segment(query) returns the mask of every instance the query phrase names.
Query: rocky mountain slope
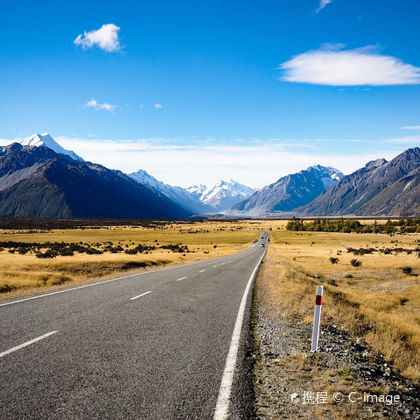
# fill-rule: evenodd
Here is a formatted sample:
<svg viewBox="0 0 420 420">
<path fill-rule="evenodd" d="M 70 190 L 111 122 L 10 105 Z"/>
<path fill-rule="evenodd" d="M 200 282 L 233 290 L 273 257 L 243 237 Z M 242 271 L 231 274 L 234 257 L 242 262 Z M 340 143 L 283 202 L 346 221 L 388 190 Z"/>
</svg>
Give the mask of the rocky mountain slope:
<svg viewBox="0 0 420 420">
<path fill-rule="evenodd" d="M 343 176 L 341 172 L 334 168 L 317 165 L 294 174 L 290 174 L 281 178 L 276 182 L 265 187 L 256 192 L 249 198 L 233 206 L 230 213 L 235 214 L 247 214 L 255 216 L 260 216 L 277 212 L 289 212 L 298 207 L 308 203 L 322 193 Z"/>
<path fill-rule="evenodd" d="M 342 216 L 346 215 L 369 216 L 407 216 L 420 214 L 420 148 L 416 147 L 407 150 L 388 162 L 384 159 L 379 159 L 368 163 L 362 168 L 343 178 L 309 204 L 295 210 L 303 214 L 317 216 Z"/>
<path fill-rule="evenodd" d="M 77 155 L 75 152 L 65 149 L 59 144 L 47 133 L 41 134 L 34 134 L 27 138 L 20 140 L 19 143 L 24 146 L 34 146 L 38 147 L 43 146 L 47 147 L 59 154 L 63 154 L 68 156 L 75 160 L 84 162 L 84 159 Z"/>
<path fill-rule="evenodd" d="M 190 193 L 210 209 L 210 212 L 223 212 L 231 208 L 235 204 L 248 197 L 255 192 L 255 189 L 242 184 L 234 180 L 231 179 L 227 181 L 221 180 L 212 187 L 208 187 L 202 184 L 189 187 L 187 189 Z"/>
<path fill-rule="evenodd" d="M 211 212 L 211 207 L 207 206 L 203 203 L 202 203 L 197 195 L 191 194 L 188 190 L 184 188 L 163 183 L 148 173 L 144 170 L 140 170 L 136 172 L 128 174 L 128 176 L 140 183 L 154 188 L 164 194 L 173 201 L 183 208 L 195 214 L 201 214 Z"/>
<path fill-rule="evenodd" d="M 40 217 L 90 217 L 171 219 L 188 217 L 189 213 L 156 190 L 140 184 L 121 172 L 110 170 L 100 165 L 75 160 L 63 154 L 58 154 L 48 147 L 23 146 L 17 142 L 0 149 L 0 216 Z"/>
</svg>

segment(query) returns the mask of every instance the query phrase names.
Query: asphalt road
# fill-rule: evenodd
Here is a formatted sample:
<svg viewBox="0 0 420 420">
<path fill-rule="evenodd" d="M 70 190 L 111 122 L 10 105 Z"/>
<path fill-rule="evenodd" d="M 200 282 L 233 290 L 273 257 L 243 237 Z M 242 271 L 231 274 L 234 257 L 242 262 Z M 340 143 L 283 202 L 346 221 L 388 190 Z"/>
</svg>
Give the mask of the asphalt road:
<svg viewBox="0 0 420 420">
<path fill-rule="evenodd" d="M 260 245 L 267 240 L 262 237 L 255 246 L 232 256 L 154 271 L 28 300 L 0 304 L 0 419 L 212 419 L 218 406 L 217 418 L 248 418 L 252 398 L 246 361 L 247 335 L 252 289 L 247 294 L 247 289 L 266 248 Z M 239 341 L 235 352 L 234 326 L 239 325 Z M 244 321 L 238 317 L 242 305 Z M 229 373 L 228 359 L 235 370 Z"/>
</svg>

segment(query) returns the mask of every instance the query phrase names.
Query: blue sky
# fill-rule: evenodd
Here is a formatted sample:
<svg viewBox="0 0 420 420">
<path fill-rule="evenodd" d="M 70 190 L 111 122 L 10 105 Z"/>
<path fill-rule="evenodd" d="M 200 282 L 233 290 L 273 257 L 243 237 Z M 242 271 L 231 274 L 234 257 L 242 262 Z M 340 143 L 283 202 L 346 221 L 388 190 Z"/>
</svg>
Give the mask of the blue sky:
<svg viewBox="0 0 420 420">
<path fill-rule="evenodd" d="M 209 1 L 31 1 L 3 0 L 0 5 L 2 20 L 0 51 L 0 136 L 2 144 L 39 132 L 48 132 L 64 146 L 72 149 L 87 159 L 126 171 L 145 169 L 164 181 L 181 185 L 216 182 L 219 178 L 233 178 L 254 186 L 262 186 L 284 175 L 317 163 L 333 165 L 347 174 L 376 156 L 390 158 L 409 147 L 420 144 L 420 57 L 418 24 L 420 17 L 420 3 L 416 0 L 343 0 Z"/>
</svg>

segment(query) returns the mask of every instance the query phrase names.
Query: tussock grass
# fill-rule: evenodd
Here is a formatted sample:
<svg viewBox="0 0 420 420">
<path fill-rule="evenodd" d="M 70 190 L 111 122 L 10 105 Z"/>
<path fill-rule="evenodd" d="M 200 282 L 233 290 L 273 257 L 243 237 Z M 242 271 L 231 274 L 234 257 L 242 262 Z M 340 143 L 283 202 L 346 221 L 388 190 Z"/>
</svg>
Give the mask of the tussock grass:
<svg viewBox="0 0 420 420">
<path fill-rule="evenodd" d="M 68 256 L 59 255 L 54 258 L 38 258 L 33 250 L 21 255 L 18 251 L 11 254 L 7 248 L 0 250 L 0 299 L 12 298 L 18 292 L 26 292 L 44 287 L 61 285 L 71 283 L 77 283 L 115 276 L 128 271 L 140 271 L 172 264 L 177 264 L 228 255 L 238 252 L 250 245 L 260 234 L 261 224 L 251 222 L 200 222 L 172 223 L 155 226 L 112 226 L 77 229 L 60 229 L 40 231 L 15 230 L 11 229 L 0 230 L 0 242 L 50 243 L 57 242 L 88 244 L 104 253 L 91 255 L 77 252 Z M 140 245 L 156 248 L 139 253 L 126 253 L 127 250 L 133 250 Z M 112 253 L 105 250 L 110 241 L 114 247 L 121 246 L 122 252 Z M 187 245 L 188 251 L 180 252 Z"/>
<path fill-rule="evenodd" d="M 347 252 L 347 248 L 394 248 L 417 249 L 420 238 L 420 234 L 399 235 L 391 237 L 386 235 L 277 231 L 272 231 L 272 245 L 269 249 L 262 272 L 262 282 L 266 290 L 265 296 L 269 304 L 282 315 L 298 316 L 306 322 L 311 323 L 313 319 L 315 284 L 324 285 L 323 319 L 338 323 L 349 330 L 353 335 L 364 338 L 370 346 L 388 360 L 393 360 L 396 367 L 403 375 L 420 382 L 420 261 L 416 251 L 410 254 L 397 252 L 387 254 L 375 253 L 356 257 L 362 262 L 361 266 L 353 267 L 351 261 L 355 255 Z M 412 267 L 412 272 L 407 274 L 401 267 Z M 331 264 L 330 257 L 340 258 L 336 264 Z"/>
</svg>

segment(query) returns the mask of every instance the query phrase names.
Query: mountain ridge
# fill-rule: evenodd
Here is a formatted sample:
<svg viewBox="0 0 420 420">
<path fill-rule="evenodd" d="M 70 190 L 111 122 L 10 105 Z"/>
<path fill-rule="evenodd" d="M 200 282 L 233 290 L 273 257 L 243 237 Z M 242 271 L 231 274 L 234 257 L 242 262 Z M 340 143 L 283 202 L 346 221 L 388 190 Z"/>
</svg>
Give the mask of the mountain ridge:
<svg viewBox="0 0 420 420">
<path fill-rule="evenodd" d="M 191 212 L 200 214 L 211 211 L 211 209 L 203 203 L 186 189 L 181 187 L 166 184 L 158 180 L 146 171 L 141 169 L 128 175 L 129 177 L 142 184 L 151 186 L 152 187 L 164 194 L 173 201 L 185 209 L 191 211 Z"/>
<path fill-rule="evenodd" d="M 239 201 L 248 197 L 255 192 L 254 188 L 249 187 L 230 178 L 228 181 L 220 180 L 212 187 L 208 187 L 200 196 L 200 200 L 205 204 L 212 207 L 214 210 L 222 212 L 230 208 Z"/>
<path fill-rule="evenodd" d="M 141 185 L 124 174 L 120 171 L 114 171 L 93 163 L 77 161 L 68 156 L 57 153 L 45 146 L 23 146 L 17 142 L 0 149 L 0 216 L 40 217 L 90 217 L 179 219 L 189 217 L 190 213 L 184 210 L 162 194 L 151 188 Z"/>
<path fill-rule="evenodd" d="M 307 205 L 295 209 L 296 211 L 305 215 L 322 216 L 326 215 L 333 216 L 350 215 L 361 216 L 367 215 L 378 216 L 387 216 L 398 215 L 403 216 L 420 213 L 420 205 L 418 197 L 420 197 L 419 179 L 420 155 L 420 148 L 416 147 L 404 151 L 388 162 L 384 159 L 379 159 L 369 162 L 363 167 L 344 177 L 330 188 Z M 392 198 L 399 196 L 398 203 Z"/>
<path fill-rule="evenodd" d="M 74 152 L 70 150 L 64 148 L 57 142 L 47 133 L 40 134 L 36 133 L 28 137 L 18 141 L 21 145 L 26 146 L 32 146 L 36 147 L 45 146 L 59 154 L 63 154 L 68 156 L 75 160 L 79 161 L 84 162 L 84 159 L 79 156 Z"/>
<path fill-rule="evenodd" d="M 289 174 L 280 178 L 275 182 L 264 187 L 256 192 L 247 199 L 233 206 L 231 210 L 228 214 L 233 214 L 244 215 L 249 214 L 254 216 L 270 214 L 276 212 L 289 212 L 302 205 L 310 202 L 316 197 L 332 185 L 336 180 L 341 178 L 343 174 L 335 168 L 318 165 L 314 165 L 293 174 Z"/>
</svg>

